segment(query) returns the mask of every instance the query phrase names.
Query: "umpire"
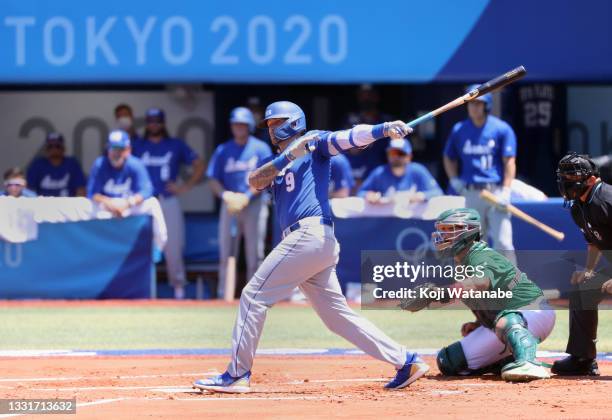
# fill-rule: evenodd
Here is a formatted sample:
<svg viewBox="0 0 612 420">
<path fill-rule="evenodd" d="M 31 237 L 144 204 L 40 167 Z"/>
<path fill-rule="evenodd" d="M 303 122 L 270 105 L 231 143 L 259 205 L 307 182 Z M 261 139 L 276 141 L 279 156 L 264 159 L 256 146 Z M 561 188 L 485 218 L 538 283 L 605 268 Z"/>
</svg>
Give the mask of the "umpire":
<svg viewBox="0 0 612 420">
<path fill-rule="evenodd" d="M 587 242 L 587 257 L 584 271 L 577 271 L 573 273 L 571 281 L 573 289 L 570 295 L 570 331 L 566 351 L 569 356 L 554 363 L 552 372 L 559 375 L 583 375 L 598 376 L 599 372 L 596 360 L 596 349 L 598 318 L 598 305 L 608 294 L 612 293 L 612 274 L 602 275 L 594 272 L 602 253 L 611 264 L 612 262 L 612 217 L 612 186 L 601 181 L 597 165 L 586 155 L 579 155 L 571 151 L 559 161 L 557 172 L 558 187 L 567 204 L 571 203 L 571 213 L 574 221 L 582 231 Z"/>
</svg>

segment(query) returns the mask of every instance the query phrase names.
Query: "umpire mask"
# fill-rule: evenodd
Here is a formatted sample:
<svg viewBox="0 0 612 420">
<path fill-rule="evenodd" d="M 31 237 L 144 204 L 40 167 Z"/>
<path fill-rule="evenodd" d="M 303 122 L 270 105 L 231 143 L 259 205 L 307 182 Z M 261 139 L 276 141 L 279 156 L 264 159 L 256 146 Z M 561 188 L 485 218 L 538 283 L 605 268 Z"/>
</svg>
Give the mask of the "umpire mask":
<svg viewBox="0 0 612 420">
<path fill-rule="evenodd" d="M 559 161 L 557 172 L 557 182 L 559 191 L 565 200 L 564 205 L 568 206 L 572 201 L 576 200 L 585 193 L 588 188 L 587 181 L 591 176 L 599 177 L 599 171 L 596 165 L 588 155 L 580 155 L 574 152 L 570 152 Z"/>
</svg>

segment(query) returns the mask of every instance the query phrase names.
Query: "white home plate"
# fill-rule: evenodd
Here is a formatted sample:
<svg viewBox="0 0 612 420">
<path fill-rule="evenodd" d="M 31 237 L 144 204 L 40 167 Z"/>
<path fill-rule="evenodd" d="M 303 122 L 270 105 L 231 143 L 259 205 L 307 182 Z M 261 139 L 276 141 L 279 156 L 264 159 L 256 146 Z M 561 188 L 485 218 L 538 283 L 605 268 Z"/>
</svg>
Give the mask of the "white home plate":
<svg viewBox="0 0 612 420">
<path fill-rule="evenodd" d="M 150 390 L 154 392 L 173 393 L 195 393 L 200 394 L 200 391 L 195 389 L 191 387 L 183 387 L 167 388 L 163 387 L 165 388 L 158 388 L 152 389 Z"/>
<path fill-rule="evenodd" d="M 432 395 L 450 395 L 459 394 L 463 393 L 463 391 L 453 390 L 434 390 L 429 393 Z"/>
</svg>

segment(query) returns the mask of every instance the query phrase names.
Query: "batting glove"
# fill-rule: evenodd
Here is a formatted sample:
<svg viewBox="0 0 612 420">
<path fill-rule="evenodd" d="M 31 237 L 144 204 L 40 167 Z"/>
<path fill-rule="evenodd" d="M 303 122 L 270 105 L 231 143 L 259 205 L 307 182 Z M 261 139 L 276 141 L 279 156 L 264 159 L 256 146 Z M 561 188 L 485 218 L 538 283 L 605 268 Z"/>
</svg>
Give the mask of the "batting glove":
<svg viewBox="0 0 612 420">
<path fill-rule="evenodd" d="M 313 143 L 318 140 L 318 132 L 316 131 L 307 133 L 296 140 L 285 150 L 285 154 L 290 161 L 293 161 L 300 158 L 313 151 L 314 146 Z"/>
<path fill-rule="evenodd" d="M 449 181 L 450 184 L 457 194 L 461 195 L 464 191 L 466 186 L 464 181 L 457 177 L 452 177 Z"/>
<path fill-rule="evenodd" d="M 406 137 L 414 131 L 407 124 L 402 121 L 397 121 L 389 122 L 385 122 L 384 125 L 383 132 L 385 137 L 389 137 L 392 139 L 400 139 Z"/>
<path fill-rule="evenodd" d="M 497 198 L 502 205 L 506 205 L 510 204 L 511 196 L 511 191 L 510 187 L 502 187 L 497 189 L 494 193 Z"/>
</svg>

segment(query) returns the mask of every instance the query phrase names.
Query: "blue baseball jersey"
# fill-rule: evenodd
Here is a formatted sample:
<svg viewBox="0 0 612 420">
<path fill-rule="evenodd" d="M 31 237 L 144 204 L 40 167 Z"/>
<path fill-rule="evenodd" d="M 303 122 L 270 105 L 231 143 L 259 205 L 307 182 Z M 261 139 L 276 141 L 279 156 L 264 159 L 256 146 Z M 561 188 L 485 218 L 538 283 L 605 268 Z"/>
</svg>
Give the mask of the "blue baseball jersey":
<svg viewBox="0 0 612 420">
<path fill-rule="evenodd" d="M 339 154 L 331 157 L 330 180 L 330 184 L 329 188 L 330 192 L 335 192 L 344 188 L 348 188 L 350 190 L 354 187 L 355 183 L 350 163 L 344 154 Z"/>
<path fill-rule="evenodd" d="M 169 182 L 175 182 L 178 176 L 181 164 L 190 165 L 198 156 L 184 141 L 174 138 L 166 138 L 157 143 L 141 138 L 136 138 L 132 144 L 132 154 L 140 159 L 147 169 L 154 189 L 154 195 L 161 195 L 167 197 L 174 195 L 166 189 Z"/>
<path fill-rule="evenodd" d="M 313 152 L 290 163 L 276 176 L 271 186 L 275 207 L 276 217 L 282 231 L 299 220 L 307 217 L 318 216 L 331 219 L 332 214 L 328 196 L 328 191 L 330 179 L 331 155 L 328 150 L 326 142 L 320 141 Z M 319 138 L 325 141 L 331 132 L 319 131 Z M 272 160 L 272 156 L 261 163 Z"/>
<path fill-rule="evenodd" d="M 207 176 L 215 179 L 220 182 L 224 189 L 235 192 L 246 193 L 249 189 L 248 178 L 248 174 L 257 168 L 263 161 L 271 156 L 272 152 L 268 144 L 252 136 L 250 136 L 245 145 L 240 145 L 232 139 L 218 146 L 212 156 L 207 169 Z"/>
<path fill-rule="evenodd" d="M 35 191 L 39 196 L 54 196 L 59 197 L 76 196 L 77 190 L 86 186 L 86 181 L 80 163 L 73 157 L 65 157 L 59 166 L 54 166 L 47 158 L 41 157 L 33 161 L 27 172 L 27 179 L 28 187 Z"/>
<path fill-rule="evenodd" d="M 123 166 L 118 169 L 112 166 L 107 156 L 100 156 L 94 163 L 90 172 L 89 180 L 87 190 L 87 195 L 90 199 L 96 194 L 101 194 L 109 197 L 118 198 L 127 198 L 138 193 L 145 199 L 151 197 L 153 193 L 153 187 L 147 169 L 139 158 L 132 156 L 128 156 Z"/>
<path fill-rule="evenodd" d="M 386 163 L 386 149 L 389 143 L 388 137 L 377 141 L 365 149 L 354 148 L 346 152 L 346 156 L 350 164 L 352 172 L 353 179 L 364 181 L 374 169 L 381 165 Z"/>
<path fill-rule="evenodd" d="M 367 191 L 372 191 L 379 192 L 384 196 L 388 197 L 400 191 L 407 191 L 413 188 L 418 192 L 423 192 L 427 198 L 443 194 L 443 193 L 437 182 L 425 166 L 415 162 L 411 162 L 406 165 L 405 173 L 401 176 L 396 176 L 392 173 L 390 165 L 386 164 L 378 167 L 371 173 L 361 186 L 357 195 L 363 197 Z"/>
<path fill-rule="evenodd" d="M 466 184 L 487 183 L 502 183 L 504 167 L 503 158 L 516 156 L 516 137 L 512 128 L 505 122 L 495 116 L 489 115 L 483 127 L 476 127 L 470 119 L 455 124 L 446 144 L 444 151 L 445 156 L 453 160 L 459 161 L 461 168 L 460 177 Z"/>
</svg>

